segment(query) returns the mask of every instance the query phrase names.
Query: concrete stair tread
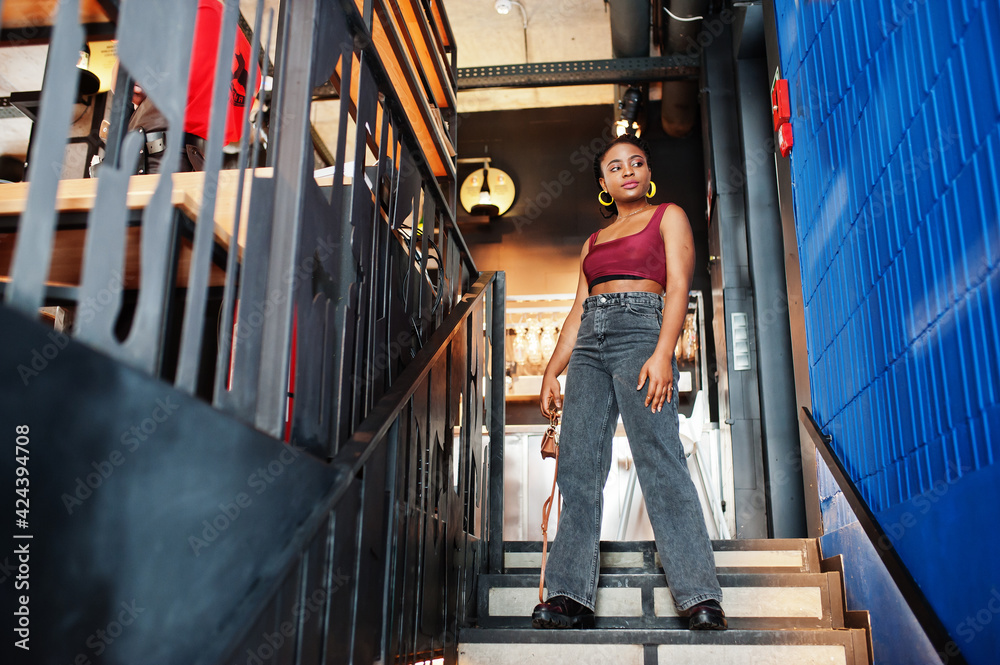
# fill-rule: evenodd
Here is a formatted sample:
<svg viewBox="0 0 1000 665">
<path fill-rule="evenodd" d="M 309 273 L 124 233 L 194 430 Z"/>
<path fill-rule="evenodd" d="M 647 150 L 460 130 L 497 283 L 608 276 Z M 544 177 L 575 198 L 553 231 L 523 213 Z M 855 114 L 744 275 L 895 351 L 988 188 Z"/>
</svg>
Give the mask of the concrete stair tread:
<svg viewBox="0 0 1000 665">
<path fill-rule="evenodd" d="M 833 577 L 839 583 L 839 572 L 795 573 L 760 573 L 720 572 L 717 576 L 721 585 L 730 587 L 745 586 L 810 586 L 827 585 Z M 599 578 L 599 587 L 623 587 L 668 586 L 662 572 L 624 572 L 602 573 Z M 480 574 L 480 585 L 490 587 L 537 587 L 540 574 L 526 571 L 515 573 L 489 574 Z"/>
<path fill-rule="evenodd" d="M 736 627 L 751 629 L 793 629 L 838 628 L 844 625 L 839 573 L 786 573 L 782 574 L 719 574 L 719 580 L 723 590 L 723 606 Z M 666 628 L 682 625 L 662 574 L 603 574 L 600 578 L 596 601 L 597 618 L 609 628 Z M 484 609 L 478 623 L 484 627 L 526 627 L 532 610 L 537 603 L 537 575 L 527 574 L 483 575 L 480 581 L 480 607 Z"/>
<path fill-rule="evenodd" d="M 815 541 L 808 539 L 781 539 L 761 540 L 746 540 L 712 541 L 716 564 L 719 570 L 732 569 L 755 570 L 763 572 L 820 572 L 819 552 Z M 601 570 L 618 569 L 634 569 L 657 570 L 660 566 L 654 541 L 601 541 Z M 540 569 L 542 543 L 538 541 L 511 541 L 505 543 L 505 567 L 509 570 L 536 570 Z"/>
<path fill-rule="evenodd" d="M 841 571 L 824 571 L 816 539 L 718 540 L 712 543 L 730 629 L 723 632 L 690 632 L 685 618 L 678 616 L 653 541 L 601 541 L 601 571 L 596 601 L 596 628 L 591 630 L 536 630 L 530 627 L 530 614 L 537 602 L 542 543 L 529 541 L 504 542 L 505 572 L 480 575 L 478 596 L 479 618 L 477 627 L 462 630 L 459 640 L 460 665 L 518 665 L 550 658 L 586 665 L 613 662 L 617 665 L 695 665 L 721 665 L 731 663 L 754 665 L 864 665 L 869 664 L 867 631 L 846 628 Z"/>
<path fill-rule="evenodd" d="M 469 627 L 459 630 L 459 643 L 484 643 L 505 642 L 509 644 L 531 643 L 582 644 L 845 644 L 856 635 L 864 635 L 863 629 L 825 629 L 792 631 L 778 630 L 748 630 L 732 629 L 724 631 L 698 631 L 665 629 L 659 630 L 602 629 L 574 630 L 504 629 L 492 629 Z"/>
<path fill-rule="evenodd" d="M 638 630 L 618 629 L 564 630 L 507 629 L 497 630 L 472 628 L 461 630 L 459 637 L 459 665 L 519 665 L 551 657 L 563 662 L 575 662 L 584 665 L 613 662 L 617 665 L 644 665 L 648 663 L 718 665 L 733 663 L 760 665 L 861 665 L 867 662 L 864 630 L 805 630 L 783 631 L 731 629 L 723 632 L 694 632 L 686 630 Z"/>
</svg>

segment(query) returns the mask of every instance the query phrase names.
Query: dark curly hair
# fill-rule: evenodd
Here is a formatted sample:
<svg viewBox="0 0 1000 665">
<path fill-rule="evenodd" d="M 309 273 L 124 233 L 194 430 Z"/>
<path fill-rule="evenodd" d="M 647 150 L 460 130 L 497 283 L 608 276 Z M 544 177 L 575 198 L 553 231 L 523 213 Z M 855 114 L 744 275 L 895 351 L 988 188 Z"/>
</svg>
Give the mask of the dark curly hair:
<svg viewBox="0 0 1000 665">
<path fill-rule="evenodd" d="M 631 134 L 624 134 L 605 144 L 601 150 L 595 155 L 594 162 L 594 171 L 595 179 L 599 185 L 600 180 L 603 176 L 601 165 L 602 160 L 609 150 L 615 146 L 624 143 L 630 144 L 639 148 L 644 154 L 648 164 L 650 160 L 650 149 L 648 143 L 644 140 Z M 600 206 L 602 216 L 607 219 L 617 214 L 617 204 L 613 203 L 609 206 Z"/>
</svg>

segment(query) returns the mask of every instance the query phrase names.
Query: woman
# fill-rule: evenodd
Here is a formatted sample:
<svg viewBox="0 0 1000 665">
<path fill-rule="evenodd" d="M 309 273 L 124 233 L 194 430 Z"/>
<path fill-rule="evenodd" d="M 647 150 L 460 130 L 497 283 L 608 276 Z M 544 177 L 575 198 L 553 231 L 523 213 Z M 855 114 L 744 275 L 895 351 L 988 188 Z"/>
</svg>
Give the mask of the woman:
<svg viewBox="0 0 1000 665">
<path fill-rule="evenodd" d="M 558 482 L 565 502 L 546 568 L 547 601 L 533 611 L 534 628 L 594 627 L 594 602 L 600 565 L 599 546 L 603 491 L 612 460 L 612 438 L 621 412 L 666 576 L 676 606 L 692 630 L 727 628 L 712 550 L 696 490 L 691 480 L 678 430 L 675 347 L 685 317 L 694 261 L 693 239 L 688 219 L 680 207 L 669 203 L 654 207 L 648 201 L 654 192 L 645 141 L 626 135 L 611 142 L 595 159 L 595 175 L 602 189 L 598 199 L 617 216 L 610 226 L 593 234 L 583 246 L 577 294 L 543 378 L 539 406 L 546 417 L 563 406 L 557 376 L 568 366 L 565 406 L 562 417 Z"/>
</svg>

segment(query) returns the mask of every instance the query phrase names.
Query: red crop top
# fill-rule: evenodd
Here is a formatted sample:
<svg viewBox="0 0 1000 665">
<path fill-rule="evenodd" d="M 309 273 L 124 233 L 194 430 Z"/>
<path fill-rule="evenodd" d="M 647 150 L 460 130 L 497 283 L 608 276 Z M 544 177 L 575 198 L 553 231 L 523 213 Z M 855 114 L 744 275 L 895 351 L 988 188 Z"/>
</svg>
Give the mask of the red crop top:
<svg viewBox="0 0 1000 665">
<path fill-rule="evenodd" d="M 659 224 L 666 209 L 671 203 L 659 205 L 645 228 L 637 233 L 595 244 L 600 231 L 596 232 L 590 236 L 588 253 L 583 262 L 582 267 L 590 289 L 601 283 L 618 279 L 651 279 L 666 289 L 666 261 L 664 243 L 659 231 Z"/>
</svg>

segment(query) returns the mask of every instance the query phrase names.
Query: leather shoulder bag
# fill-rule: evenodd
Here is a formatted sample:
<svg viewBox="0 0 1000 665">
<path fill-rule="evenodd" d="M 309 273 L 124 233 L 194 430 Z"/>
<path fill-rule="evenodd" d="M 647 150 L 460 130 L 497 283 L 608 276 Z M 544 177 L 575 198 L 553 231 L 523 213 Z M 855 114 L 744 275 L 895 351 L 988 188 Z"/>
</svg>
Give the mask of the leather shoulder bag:
<svg viewBox="0 0 1000 665">
<path fill-rule="evenodd" d="M 557 524 L 559 515 L 561 515 L 561 497 L 556 498 L 557 487 L 560 427 L 559 422 L 561 411 L 555 409 L 550 416 L 550 424 L 544 433 L 541 445 L 541 455 L 543 459 L 554 458 L 556 463 L 551 492 L 549 498 L 543 503 L 543 520 L 541 526 L 543 538 L 543 545 L 539 589 L 539 601 L 544 603 L 543 594 L 548 539 L 547 532 L 549 517 L 553 503 L 557 503 Z"/>
</svg>

